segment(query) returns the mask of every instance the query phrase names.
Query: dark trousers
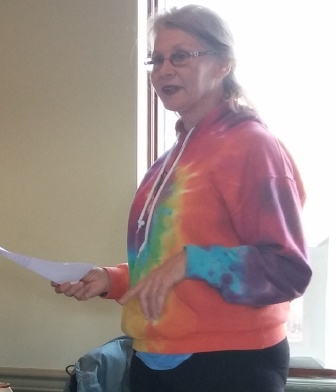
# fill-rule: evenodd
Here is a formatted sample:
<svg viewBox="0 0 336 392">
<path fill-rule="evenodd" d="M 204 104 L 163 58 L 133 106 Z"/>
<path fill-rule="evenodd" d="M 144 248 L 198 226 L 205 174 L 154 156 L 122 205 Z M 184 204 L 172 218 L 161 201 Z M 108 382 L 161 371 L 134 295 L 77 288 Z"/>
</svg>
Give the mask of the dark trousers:
<svg viewBox="0 0 336 392">
<path fill-rule="evenodd" d="M 289 364 L 289 348 L 287 339 L 276 345 L 266 349 L 239 351 L 226 351 L 199 353 L 194 354 L 180 365 L 173 369 L 167 370 L 153 370 L 147 367 L 137 356 L 133 354 L 130 370 L 130 392 L 137 392 L 284 392 Z"/>
</svg>

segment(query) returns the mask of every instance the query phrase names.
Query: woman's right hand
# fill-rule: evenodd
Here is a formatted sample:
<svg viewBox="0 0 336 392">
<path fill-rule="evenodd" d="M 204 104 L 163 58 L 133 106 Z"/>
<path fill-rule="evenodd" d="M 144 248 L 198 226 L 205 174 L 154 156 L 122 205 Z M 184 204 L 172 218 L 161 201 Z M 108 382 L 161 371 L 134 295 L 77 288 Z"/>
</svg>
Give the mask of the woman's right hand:
<svg viewBox="0 0 336 392">
<path fill-rule="evenodd" d="M 95 267 L 87 273 L 80 281 L 74 283 L 68 282 L 60 284 L 53 282 L 51 284 L 57 294 L 63 294 L 69 297 L 75 297 L 79 301 L 84 301 L 90 298 L 101 295 L 109 291 L 110 287 L 110 281 L 108 273 L 103 268 Z"/>
</svg>

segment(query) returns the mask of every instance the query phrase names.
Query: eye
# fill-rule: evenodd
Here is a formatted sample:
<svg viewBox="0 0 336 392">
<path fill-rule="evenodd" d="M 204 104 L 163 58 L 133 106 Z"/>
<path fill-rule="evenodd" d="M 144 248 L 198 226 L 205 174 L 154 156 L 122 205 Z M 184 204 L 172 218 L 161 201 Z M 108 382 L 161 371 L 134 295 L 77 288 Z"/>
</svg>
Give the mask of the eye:
<svg viewBox="0 0 336 392">
<path fill-rule="evenodd" d="M 171 55 L 171 60 L 175 63 L 179 64 L 187 62 L 190 58 L 190 53 L 186 51 L 177 51 Z"/>
<path fill-rule="evenodd" d="M 155 66 L 159 66 L 163 64 L 164 58 L 162 55 L 154 55 L 152 58 L 152 64 Z"/>
</svg>

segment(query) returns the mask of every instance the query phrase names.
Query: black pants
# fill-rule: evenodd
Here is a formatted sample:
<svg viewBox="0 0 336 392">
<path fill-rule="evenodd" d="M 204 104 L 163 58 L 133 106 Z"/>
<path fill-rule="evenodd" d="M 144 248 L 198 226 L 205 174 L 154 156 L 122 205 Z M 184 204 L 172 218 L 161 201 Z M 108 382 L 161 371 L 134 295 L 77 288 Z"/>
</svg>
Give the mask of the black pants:
<svg viewBox="0 0 336 392">
<path fill-rule="evenodd" d="M 284 392 L 289 364 L 289 348 L 287 339 L 276 345 L 266 349 L 239 351 L 226 351 L 199 353 L 193 355 L 176 368 L 168 370 L 153 370 L 149 368 L 134 354 L 130 368 L 130 392 Z"/>
</svg>

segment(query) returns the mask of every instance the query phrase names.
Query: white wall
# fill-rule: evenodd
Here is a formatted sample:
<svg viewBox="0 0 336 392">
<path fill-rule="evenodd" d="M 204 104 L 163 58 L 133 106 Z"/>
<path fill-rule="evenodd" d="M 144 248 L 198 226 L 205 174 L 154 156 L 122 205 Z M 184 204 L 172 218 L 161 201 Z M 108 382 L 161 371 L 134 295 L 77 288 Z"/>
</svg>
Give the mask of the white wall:
<svg viewBox="0 0 336 392">
<path fill-rule="evenodd" d="M 102 265 L 112 265 L 126 260 L 126 230 L 128 210 L 136 187 L 136 62 L 137 2 L 132 0 L 0 0 L 0 246 L 16 252 L 58 261 L 87 261 Z M 120 307 L 112 301 L 97 299 L 81 303 L 54 293 L 48 281 L 0 257 L 0 367 L 63 369 L 88 350 L 120 334 Z"/>
</svg>

